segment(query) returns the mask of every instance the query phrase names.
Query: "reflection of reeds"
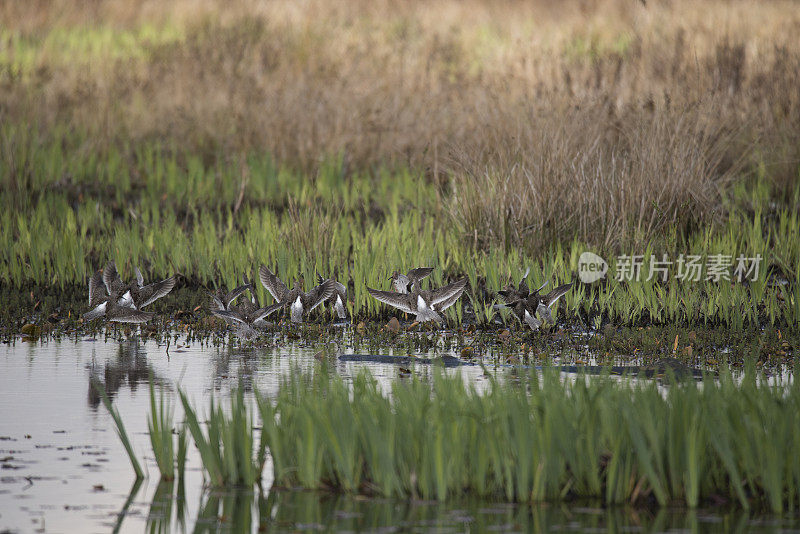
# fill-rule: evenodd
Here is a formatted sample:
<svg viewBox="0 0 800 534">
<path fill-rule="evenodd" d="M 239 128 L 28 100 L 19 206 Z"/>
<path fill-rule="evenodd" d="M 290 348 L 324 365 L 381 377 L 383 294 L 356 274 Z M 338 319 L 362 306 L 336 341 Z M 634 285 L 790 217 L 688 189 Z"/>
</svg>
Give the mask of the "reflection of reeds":
<svg viewBox="0 0 800 534">
<path fill-rule="evenodd" d="M 227 530 L 234 532 L 284 530 L 303 530 L 314 527 L 337 531 L 359 531 L 403 528 L 407 530 L 457 529 L 467 523 L 470 530 L 480 532 L 506 528 L 511 525 L 519 531 L 543 533 L 556 531 L 568 522 L 583 529 L 660 531 L 693 529 L 697 527 L 699 516 L 741 529 L 752 519 L 750 512 L 742 510 L 702 510 L 661 508 L 656 510 L 643 510 L 627 507 L 585 508 L 578 510 L 570 503 L 541 506 L 510 506 L 480 499 L 464 499 L 451 503 L 427 503 L 423 506 L 405 505 L 393 499 L 367 499 L 325 492 L 271 490 L 266 495 L 260 490 L 233 488 L 222 492 L 218 489 L 209 489 L 203 492 L 195 525 L 195 532 Z M 170 524 L 149 522 L 158 533 Z M 782 523 L 785 527 L 794 524 L 791 518 L 785 518 Z M 180 522 L 171 529 L 181 529 Z"/>
<path fill-rule="evenodd" d="M 163 479 L 159 481 L 150 504 L 150 508 L 147 517 L 147 531 L 152 534 L 165 534 L 171 532 L 173 504 L 174 500 L 174 481 Z"/>
<path fill-rule="evenodd" d="M 143 483 L 143 478 L 139 478 L 137 477 L 134 482 L 128 495 L 123 505 L 117 515 L 117 519 L 114 525 L 112 532 L 115 534 L 119 532 L 128 513 L 129 508 L 134 501 Z"/>
</svg>

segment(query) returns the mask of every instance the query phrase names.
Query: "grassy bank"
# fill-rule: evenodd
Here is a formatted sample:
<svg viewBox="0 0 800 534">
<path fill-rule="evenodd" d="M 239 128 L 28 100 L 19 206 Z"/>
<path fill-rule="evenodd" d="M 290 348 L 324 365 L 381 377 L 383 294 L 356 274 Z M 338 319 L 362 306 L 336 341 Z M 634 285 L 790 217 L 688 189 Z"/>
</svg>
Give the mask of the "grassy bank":
<svg viewBox="0 0 800 534">
<path fill-rule="evenodd" d="M 35 292 L 53 287 L 78 293 L 92 272 L 114 258 L 124 277 L 131 279 L 134 265 L 140 265 L 151 279 L 179 272 L 189 287 L 235 286 L 264 262 L 289 281 L 301 273 L 307 281 L 336 272 L 350 290 L 350 309 L 356 319 L 387 317 L 389 312 L 367 294 L 366 287 L 386 287 L 386 278 L 395 269 L 426 265 L 436 266 L 430 281 L 435 286 L 464 275 L 470 280 L 467 294 L 448 312 L 450 320 L 459 321 L 467 308 L 478 324 L 489 324 L 496 292 L 512 277 L 516 282 L 529 265 L 531 286 L 573 280 L 583 251 L 600 252 L 609 262 L 608 282 L 580 284 L 563 299 L 562 318 L 589 326 L 667 324 L 743 327 L 768 325 L 792 329 L 800 322 L 800 243 L 797 239 L 799 188 L 787 204 L 776 204 L 774 190 L 765 185 L 731 187 L 727 201 L 729 208 L 715 223 L 688 231 L 671 230 L 654 233 L 642 248 L 593 247 L 578 238 L 534 250 L 512 245 L 512 241 L 485 243 L 477 236 L 465 237 L 447 214 L 448 193 L 407 170 L 345 175 L 340 158 L 323 164 L 313 179 L 275 166 L 268 157 L 254 155 L 237 162 L 206 167 L 198 157 L 172 155 L 153 145 L 132 156 L 112 150 L 101 159 L 75 153 L 70 146 L 37 144 L 32 133 L 28 145 L 12 159 L 28 170 L 32 183 L 20 189 L 5 189 L 0 223 L 8 230 L 0 236 L 0 282 L 9 290 L 26 288 Z M 709 280 L 706 266 L 696 280 L 680 279 L 677 262 L 681 255 L 698 255 L 704 265 L 716 254 L 730 256 L 724 279 Z M 644 257 L 639 280 L 616 280 L 623 257 L 634 253 Z M 738 256 L 762 258 L 757 271 L 743 284 L 734 276 Z M 665 280 L 657 270 L 650 278 L 651 256 L 660 261 L 665 254 L 671 263 Z M 61 180 L 53 180 L 52 167 L 64 173 Z M 270 300 L 265 290 L 258 285 L 262 303 Z M 25 305 L 13 308 L 25 316 Z"/>
</svg>

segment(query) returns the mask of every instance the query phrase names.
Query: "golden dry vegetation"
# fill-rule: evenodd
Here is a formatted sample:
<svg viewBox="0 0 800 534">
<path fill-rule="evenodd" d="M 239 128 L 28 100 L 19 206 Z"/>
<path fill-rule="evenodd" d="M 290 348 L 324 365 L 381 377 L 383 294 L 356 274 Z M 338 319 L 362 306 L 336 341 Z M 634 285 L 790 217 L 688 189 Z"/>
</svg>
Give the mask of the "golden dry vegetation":
<svg viewBox="0 0 800 534">
<path fill-rule="evenodd" d="M 232 160 L 253 152 L 268 153 L 278 164 L 314 176 L 324 158 L 341 156 L 344 174 L 371 173 L 380 168 L 407 168 L 435 184 L 441 196 L 441 213 L 449 216 L 458 232 L 481 244 L 538 246 L 574 240 L 609 248 L 646 241 L 671 226 L 687 232 L 725 211 L 731 183 L 749 179 L 770 180 L 776 197 L 788 197 L 797 182 L 800 141 L 800 9 L 795 1 L 701 1 L 498 2 L 487 0 L 428 2 L 235 1 L 5 1 L 0 9 L 0 120 L 49 138 L 88 132 L 82 151 L 89 154 L 155 140 L 175 151 L 202 155 L 205 161 Z M 3 145 L 15 143 L 7 129 Z"/>
</svg>

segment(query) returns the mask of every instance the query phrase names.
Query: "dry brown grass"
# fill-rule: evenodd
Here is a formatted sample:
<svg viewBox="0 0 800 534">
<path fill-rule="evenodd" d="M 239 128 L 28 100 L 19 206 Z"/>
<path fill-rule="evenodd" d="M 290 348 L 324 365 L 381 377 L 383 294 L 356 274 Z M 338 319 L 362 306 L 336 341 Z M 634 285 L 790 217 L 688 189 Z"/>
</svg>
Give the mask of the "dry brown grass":
<svg viewBox="0 0 800 534">
<path fill-rule="evenodd" d="M 644 238 L 673 224 L 692 225 L 710 221 L 731 178 L 755 163 L 766 164 L 767 176 L 782 187 L 796 183 L 800 145 L 800 12 L 792 1 L 660 1 L 608 0 L 597 2 L 496 2 L 489 0 L 430 2 L 239 1 L 234 3 L 190 0 L 171 2 L 114 0 L 99 2 L 6 2 L 0 5 L 0 26 L 8 28 L 0 68 L 0 119 L 37 126 L 44 132 L 65 125 L 94 132 L 97 145 L 157 139 L 212 157 L 252 150 L 267 151 L 283 164 L 313 171 L 325 155 L 344 154 L 349 170 L 362 170 L 384 165 L 408 165 L 436 179 L 450 192 L 447 209 L 463 232 L 482 240 L 534 247 L 553 240 L 579 239 L 607 246 Z M 114 53 L 113 46 L 90 53 L 65 53 L 50 36 L 56 29 L 107 28 L 134 33 L 144 25 L 179 37 L 137 37 L 139 54 Z M 31 52 L 25 58 L 9 34 L 24 36 Z"/>
<path fill-rule="evenodd" d="M 461 232 L 485 245 L 522 246 L 532 253 L 552 242 L 568 242 L 574 239 L 608 250 L 631 244 L 641 244 L 675 226 L 679 235 L 702 222 L 710 222 L 719 212 L 727 185 L 742 169 L 744 157 L 728 160 L 739 146 L 739 130 L 720 120 L 719 116 L 693 109 L 682 112 L 629 112 L 611 119 L 601 106 L 564 112 L 561 116 L 528 114 L 514 131 L 487 131 L 488 138 L 481 149 L 458 152 L 454 159 L 450 211 Z"/>
</svg>

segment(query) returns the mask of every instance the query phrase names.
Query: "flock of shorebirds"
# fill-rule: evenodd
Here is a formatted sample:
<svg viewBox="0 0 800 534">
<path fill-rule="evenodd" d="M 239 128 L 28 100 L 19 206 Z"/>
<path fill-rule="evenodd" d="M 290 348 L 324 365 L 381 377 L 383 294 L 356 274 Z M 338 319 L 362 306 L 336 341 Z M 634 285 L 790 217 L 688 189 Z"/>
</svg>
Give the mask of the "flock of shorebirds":
<svg viewBox="0 0 800 534">
<path fill-rule="evenodd" d="M 287 310 L 291 322 L 300 323 L 306 315 L 319 306 L 327 303 L 339 319 L 347 319 L 347 288 L 333 277 L 327 279 L 318 274 L 318 284 L 306 293 L 303 277 L 298 278 L 291 289 L 270 269 L 263 265 L 259 268 L 259 280 L 276 302 L 267 306 L 260 306 L 252 282 L 245 277 L 244 284 L 229 292 L 222 287 L 211 293 L 210 312 L 236 327 L 240 335 L 251 337 L 256 333 L 255 328 L 266 324 L 265 319 L 279 310 Z M 144 323 L 153 318 L 154 313 L 142 309 L 170 292 L 176 284 L 176 276 L 146 285 L 139 269 L 135 268 L 136 282 L 124 283 L 112 260 L 100 271 L 95 272 L 89 282 L 89 304 L 91 309 L 82 316 L 88 321 L 103 317 L 110 321 L 126 323 Z M 366 287 L 369 294 L 377 300 L 414 316 L 418 322 L 434 321 L 438 323 L 444 322 L 441 313 L 456 302 L 466 289 L 467 279 L 463 278 L 439 288 L 427 290 L 421 288 L 422 280 L 432 273 L 433 268 L 421 267 L 405 273 L 394 271 L 390 278 L 393 291 L 385 291 Z M 554 323 L 550 308 L 572 287 L 573 283 L 562 285 L 545 294 L 541 294 L 547 282 L 534 291 L 530 291 L 527 283 L 528 269 L 516 287 L 511 281 L 497 293 L 503 302 L 494 308 L 508 308 L 525 324 L 535 331 L 545 322 Z M 239 299 L 248 290 L 251 297 Z"/>
</svg>

